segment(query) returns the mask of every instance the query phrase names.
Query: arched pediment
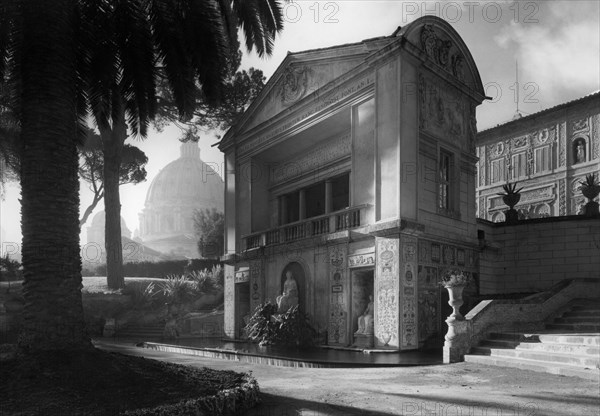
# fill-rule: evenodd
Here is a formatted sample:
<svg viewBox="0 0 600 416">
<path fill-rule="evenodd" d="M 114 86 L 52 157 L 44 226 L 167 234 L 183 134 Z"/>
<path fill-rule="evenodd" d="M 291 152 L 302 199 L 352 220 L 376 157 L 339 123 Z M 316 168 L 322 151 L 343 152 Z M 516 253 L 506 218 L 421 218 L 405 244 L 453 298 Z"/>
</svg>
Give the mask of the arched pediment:
<svg viewBox="0 0 600 416">
<path fill-rule="evenodd" d="M 485 97 L 484 90 L 480 75 L 471 53 L 462 39 L 452 26 L 442 19 L 434 16 L 425 16 L 410 23 L 396 32 L 395 36 L 402 36 L 421 51 L 424 59 L 444 69 L 447 73 L 468 86 L 473 90 Z"/>
</svg>

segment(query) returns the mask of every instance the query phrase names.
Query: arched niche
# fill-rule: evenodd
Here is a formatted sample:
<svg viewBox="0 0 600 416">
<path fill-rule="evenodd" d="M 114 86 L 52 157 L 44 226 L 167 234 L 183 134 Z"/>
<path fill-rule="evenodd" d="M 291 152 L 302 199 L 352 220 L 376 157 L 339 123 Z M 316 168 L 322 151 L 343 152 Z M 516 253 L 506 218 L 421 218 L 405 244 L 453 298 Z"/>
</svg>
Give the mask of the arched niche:
<svg viewBox="0 0 600 416">
<path fill-rule="evenodd" d="M 505 217 L 504 213 L 501 212 L 497 212 L 493 214 L 491 218 L 491 221 L 496 223 L 503 222 L 505 221 Z"/>
<path fill-rule="evenodd" d="M 586 162 L 588 154 L 587 143 L 586 139 L 582 137 L 579 137 L 572 141 L 572 149 L 573 165 Z"/>
</svg>

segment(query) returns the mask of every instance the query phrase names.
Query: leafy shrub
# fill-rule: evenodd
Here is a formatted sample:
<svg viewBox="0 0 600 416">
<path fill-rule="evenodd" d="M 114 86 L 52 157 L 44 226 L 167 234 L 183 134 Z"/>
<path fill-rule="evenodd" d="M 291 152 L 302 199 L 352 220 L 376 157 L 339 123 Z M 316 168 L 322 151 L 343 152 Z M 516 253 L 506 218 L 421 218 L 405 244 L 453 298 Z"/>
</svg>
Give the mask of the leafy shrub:
<svg viewBox="0 0 600 416">
<path fill-rule="evenodd" d="M 213 267 L 212 270 L 205 269 L 200 271 L 193 271 L 186 276 L 193 282 L 195 291 L 198 295 L 211 294 L 217 293 L 223 290 L 223 270 L 222 266 L 218 265 Z"/>
<path fill-rule="evenodd" d="M 167 302 L 177 304 L 184 303 L 193 300 L 196 295 L 196 292 L 192 281 L 188 280 L 185 276 L 178 276 L 172 275 L 167 277 L 166 281 L 160 283 L 162 292 Z"/>
<path fill-rule="evenodd" d="M 317 333 L 315 329 L 311 326 L 307 314 L 300 311 L 298 305 L 281 314 L 277 314 L 277 305 L 267 302 L 258 306 L 244 329 L 249 337 L 252 341 L 258 341 L 259 345 L 265 345 L 309 347 L 314 344 L 313 340 Z"/>
<path fill-rule="evenodd" d="M 148 282 L 129 282 L 125 287 L 122 292 L 125 295 L 131 296 L 132 301 L 134 308 L 138 308 L 149 307 L 154 305 L 160 292 L 159 291 L 154 283 L 155 282 L 146 283 Z"/>
<path fill-rule="evenodd" d="M 125 276 L 130 277 L 141 277 L 166 278 L 171 275 L 182 275 L 190 272 L 194 270 L 199 270 L 208 269 L 221 264 L 220 261 L 208 259 L 193 259 L 191 260 L 173 260 L 157 262 L 128 262 L 123 264 L 123 271 Z M 106 276 L 106 264 L 99 264 L 90 275 L 102 276 Z"/>
</svg>

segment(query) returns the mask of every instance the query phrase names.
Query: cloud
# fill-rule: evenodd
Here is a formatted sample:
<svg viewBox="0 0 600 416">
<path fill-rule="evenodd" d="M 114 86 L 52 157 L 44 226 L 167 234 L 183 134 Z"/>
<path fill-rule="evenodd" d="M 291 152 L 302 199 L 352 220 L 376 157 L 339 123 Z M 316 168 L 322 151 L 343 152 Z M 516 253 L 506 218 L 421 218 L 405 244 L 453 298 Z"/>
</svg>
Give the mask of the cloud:
<svg viewBox="0 0 600 416">
<path fill-rule="evenodd" d="M 597 90 L 600 86 L 600 29 L 598 19 L 598 3 L 580 2 L 548 2 L 537 24 L 518 23 L 514 21 L 502 28 L 495 41 L 502 48 L 515 48 L 515 57 L 519 62 L 522 82 L 536 82 L 542 97 L 553 102 L 567 91 L 577 91 L 582 94 Z"/>
</svg>

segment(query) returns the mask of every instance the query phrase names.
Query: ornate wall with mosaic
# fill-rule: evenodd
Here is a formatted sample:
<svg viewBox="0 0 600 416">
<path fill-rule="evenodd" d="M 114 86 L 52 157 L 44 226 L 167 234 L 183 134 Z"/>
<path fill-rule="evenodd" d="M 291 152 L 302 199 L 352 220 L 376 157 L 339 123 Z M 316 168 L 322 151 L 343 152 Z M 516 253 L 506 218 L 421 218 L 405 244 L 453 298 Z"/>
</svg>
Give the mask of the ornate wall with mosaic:
<svg viewBox="0 0 600 416">
<path fill-rule="evenodd" d="M 444 266 L 468 266 L 476 263 L 469 245 L 477 241 L 474 207 L 476 108 L 484 98 L 483 86 L 471 54 L 452 26 L 435 16 L 426 16 L 398 29 L 390 36 L 336 47 L 289 54 L 237 125 L 228 131 L 220 145 L 227 161 L 226 188 L 226 234 L 225 325 L 227 337 L 239 337 L 246 311 L 252 310 L 261 302 L 285 298 L 286 289 L 281 277 L 293 262 L 298 265 L 298 303 L 328 345 L 413 351 L 440 331 L 441 311 L 437 278 Z M 425 179 L 419 174 L 433 168 L 433 180 Z"/>
<path fill-rule="evenodd" d="M 496 194 L 507 181 L 513 182 L 518 181 L 523 188 L 521 200 L 516 208 L 522 219 L 580 214 L 585 201 L 579 190 L 579 183 L 587 173 L 600 173 L 600 93 L 595 93 L 528 116 L 522 117 L 488 130 L 479 133 L 477 137 L 478 169 L 477 191 L 478 217 L 496 222 L 505 220 L 503 212 L 506 208 Z"/>
</svg>

